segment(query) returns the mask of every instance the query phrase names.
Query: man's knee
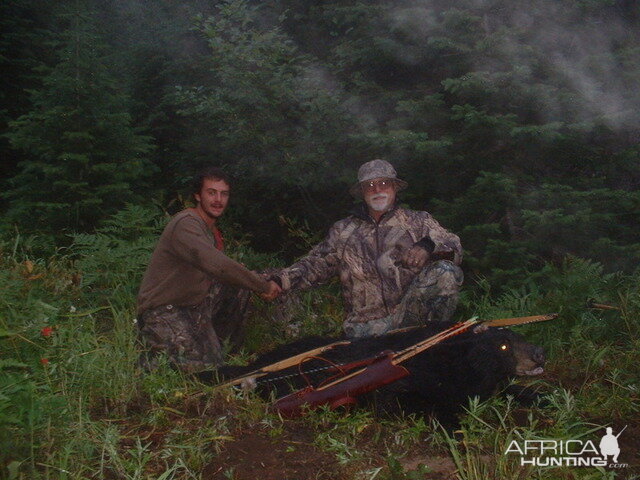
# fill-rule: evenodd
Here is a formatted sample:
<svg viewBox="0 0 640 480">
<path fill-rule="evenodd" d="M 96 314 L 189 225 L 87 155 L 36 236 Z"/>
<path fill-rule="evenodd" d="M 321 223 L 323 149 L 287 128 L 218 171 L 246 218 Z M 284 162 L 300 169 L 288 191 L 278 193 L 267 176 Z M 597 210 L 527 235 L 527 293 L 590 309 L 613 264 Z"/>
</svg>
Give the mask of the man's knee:
<svg viewBox="0 0 640 480">
<path fill-rule="evenodd" d="M 169 364 L 181 370 L 190 372 L 213 367 L 222 363 L 222 351 L 218 340 L 209 321 L 202 319 L 199 310 L 189 307 L 175 307 L 171 305 L 165 305 L 142 314 L 143 322 L 139 332 L 139 338 L 143 351 L 139 363 L 144 369 L 152 370 L 157 363 L 157 357 L 163 354 L 167 356 Z"/>
<path fill-rule="evenodd" d="M 464 275 L 462 270 L 459 266 L 448 260 L 440 260 L 427 265 L 420 273 L 416 280 L 419 286 L 423 288 L 437 286 L 442 293 L 440 294 L 453 294 L 458 292 L 464 280 Z"/>
<path fill-rule="evenodd" d="M 423 270 L 423 272 L 427 272 L 432 271 L 436 275 L 448 275 L 454 277 L 459 281 L 462 282 L 463 278 L 463 273 L 461 268 L 450 260 L 438 260 L 427 265 Z"/>
<path fill-rule="evenodd" d="M 455 311 L 459 295 L 459 291 L 463 281 L 462 269 L 450 261 L 443 260 L 431 263 L 420 272 L 411 285 L 402 300 L 395 314 L 395 328 L 421 324 L 431 321 L 448 321 Z"/>
</svg>

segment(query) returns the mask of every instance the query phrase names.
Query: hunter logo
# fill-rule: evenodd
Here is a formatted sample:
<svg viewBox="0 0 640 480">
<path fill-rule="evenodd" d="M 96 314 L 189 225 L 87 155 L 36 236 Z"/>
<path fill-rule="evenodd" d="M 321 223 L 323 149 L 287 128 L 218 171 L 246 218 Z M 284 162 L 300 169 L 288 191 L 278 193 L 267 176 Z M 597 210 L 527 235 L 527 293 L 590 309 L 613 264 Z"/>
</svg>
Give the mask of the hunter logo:
<svg viewBox="0 0 640 480">
<path fill-rule="evenodd" d="M 594 467 L 627 468 L 628 464 L 617 464 L 620 451 L 618 439 L 627 426 L 614 435 L 611 427 L 606 427 L 606 433 L 601 439 L 597 447 L 592 440 L 556 440 L 552 439 L 516 441 L 512 440 L 505 451 L 505 454 L 520 454 L 520 466 L 530 465 L 542 467 L 567 466 L 580 467 Z M 612 457 L 609 463 L 608 457 Z"/>
<path fill-rule="evenodd" d="M 612 433 L 612 428 L 607 426 L 606 433 L 602 438 L 599 445 L 601 454 L 606 461 L 608 455 L 612 455 L 612 461 L 617 464 L 620 451 L 618 443 L 618 438 L 622 432 L 627 427 L 625 426 L 615 437 Z"/>
</svg>

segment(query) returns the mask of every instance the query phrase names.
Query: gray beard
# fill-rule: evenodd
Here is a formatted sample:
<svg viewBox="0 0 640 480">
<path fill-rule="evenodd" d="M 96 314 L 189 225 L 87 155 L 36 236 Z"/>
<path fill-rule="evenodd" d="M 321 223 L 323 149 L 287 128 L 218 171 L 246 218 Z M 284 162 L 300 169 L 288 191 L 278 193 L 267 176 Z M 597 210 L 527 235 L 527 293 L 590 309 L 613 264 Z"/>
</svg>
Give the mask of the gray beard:
<svg viewBox="0 0 640 480">
<path fill-rule="evenodd" d="M 373 200 L 369 205 L 369 207 L 373 210 L 377 212 L 383 212 L 389 209 L 390 205 L 389 198 L 386 194 L 384 199 L 384 205 L 382 202 L 382 197 L 375 202 L 375 204 Z"/>
</svg>

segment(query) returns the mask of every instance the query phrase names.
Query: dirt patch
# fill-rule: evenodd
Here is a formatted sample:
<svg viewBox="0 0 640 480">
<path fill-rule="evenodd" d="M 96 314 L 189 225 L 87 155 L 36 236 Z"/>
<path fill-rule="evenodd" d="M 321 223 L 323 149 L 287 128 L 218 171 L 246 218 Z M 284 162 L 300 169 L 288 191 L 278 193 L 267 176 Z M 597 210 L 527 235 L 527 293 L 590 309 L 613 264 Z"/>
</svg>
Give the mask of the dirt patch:
<svg viewBox="0 0 640 480">
<path fill-rule="evenodd" d="M 266 428 L 255 429 L 245 428 L 231 433 L 233 440 L 226 442 L 219 453 L 215 453 L 215 460 L 206 466 L 202 475 L 203 479 L 212 480 L 233 478 L 235 480 L 350 480 L 363 477 L 363 471 L 381 478 L 404 478 L 405 473 L 425 480 L 456 479 L 456 467 L 451 458 L 431 451 L 428 445 L 414 445 L 408 450 L 389 454 L 389 450 L 381 445 L 381 439 L 391 434 L 378 424 L 371 425 L 360 433 L 358 448 L 362 458 L 353 459 L 347 465 L 340 463 L 336 454 L 315 444 L 314 440 L 318 432 L 303 422 L 291 421 L 275 436 Z"/>
<path fill-rule="evenodd" d="M 621 451 L 620 460 L 625 463 L 629 464 L 635 474 L 640 474 L 640 425 L 636 424 L 629 424 L 627 430 L 621 434 L 620 439 Z M 624 426 L 622 425 L 615 425 L 613 431 L 620 432 Z"/>
<path fill-rule="evenodd" d="M 286 431 L 275 437 L 271 436 L 266 432 L 244 430 L 233 435 L 236 439 L 225 444 L 215 460 L 205 467 L 202 478 L 209 480 L 233 478 L 235 480 L 312 480 L 333 480 L 346 477 L 334 456 L 317 448 L 313 443 L 313 435 L 306 430 Z"/>
<path fill-rule="evenodd" d="M 443 480 L 456 478 L 456 467 L 453 461 L 450 457 L 434 456 L 430 457 L 418 456 L 419 457 L 411 456 L 400 460 L 400 463 L 405 471 L 418 471 L 421 465 L 428 467 L 428 471 L 423 478 L 425 480 Z"/>
</svg>

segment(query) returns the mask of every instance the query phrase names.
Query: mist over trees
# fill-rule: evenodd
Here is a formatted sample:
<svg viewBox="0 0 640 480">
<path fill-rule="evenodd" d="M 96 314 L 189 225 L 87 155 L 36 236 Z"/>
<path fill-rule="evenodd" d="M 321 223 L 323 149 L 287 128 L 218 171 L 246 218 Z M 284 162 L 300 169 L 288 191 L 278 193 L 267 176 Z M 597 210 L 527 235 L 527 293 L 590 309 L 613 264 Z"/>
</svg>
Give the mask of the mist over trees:
<svg viewBox="0 0 640 480">
<path fill-rule="evenodd" d="M 609 270 L 635 270 L 640 256 L 640 5 L 629 0 L 460 0 L 295 2 L 290 0 L 246 1 L 76 1 L 6 0 L 0 8 L 3 35 L 0 50 L 2 107 L 0 111 L 3 232 L 43 236 L 62 246 L 71 232 L 91 232 L 128 204 L 155 205 L 172 212 L 184 205 L 189 178 L 199 167 L 211 163 L 222 166 L 236 178 L 228 221 L 250 235 L 253 248 L 289 259 L 307 249 L 288 233 L 288 225 L 306 223 L 311 231 L 323 233 L 332 222 L 346 215 L 352 204 L 348 191 L 360 164 L 374 158 L 387 158 L 410 185 L 400 199 L 411 207 L 430 210 L 442 224 L 460 235 L 467 254 L 465 270 L 498 284 L 516 282 L 545 263 L 573 255 L 600 261 Z"/>
</svg>

